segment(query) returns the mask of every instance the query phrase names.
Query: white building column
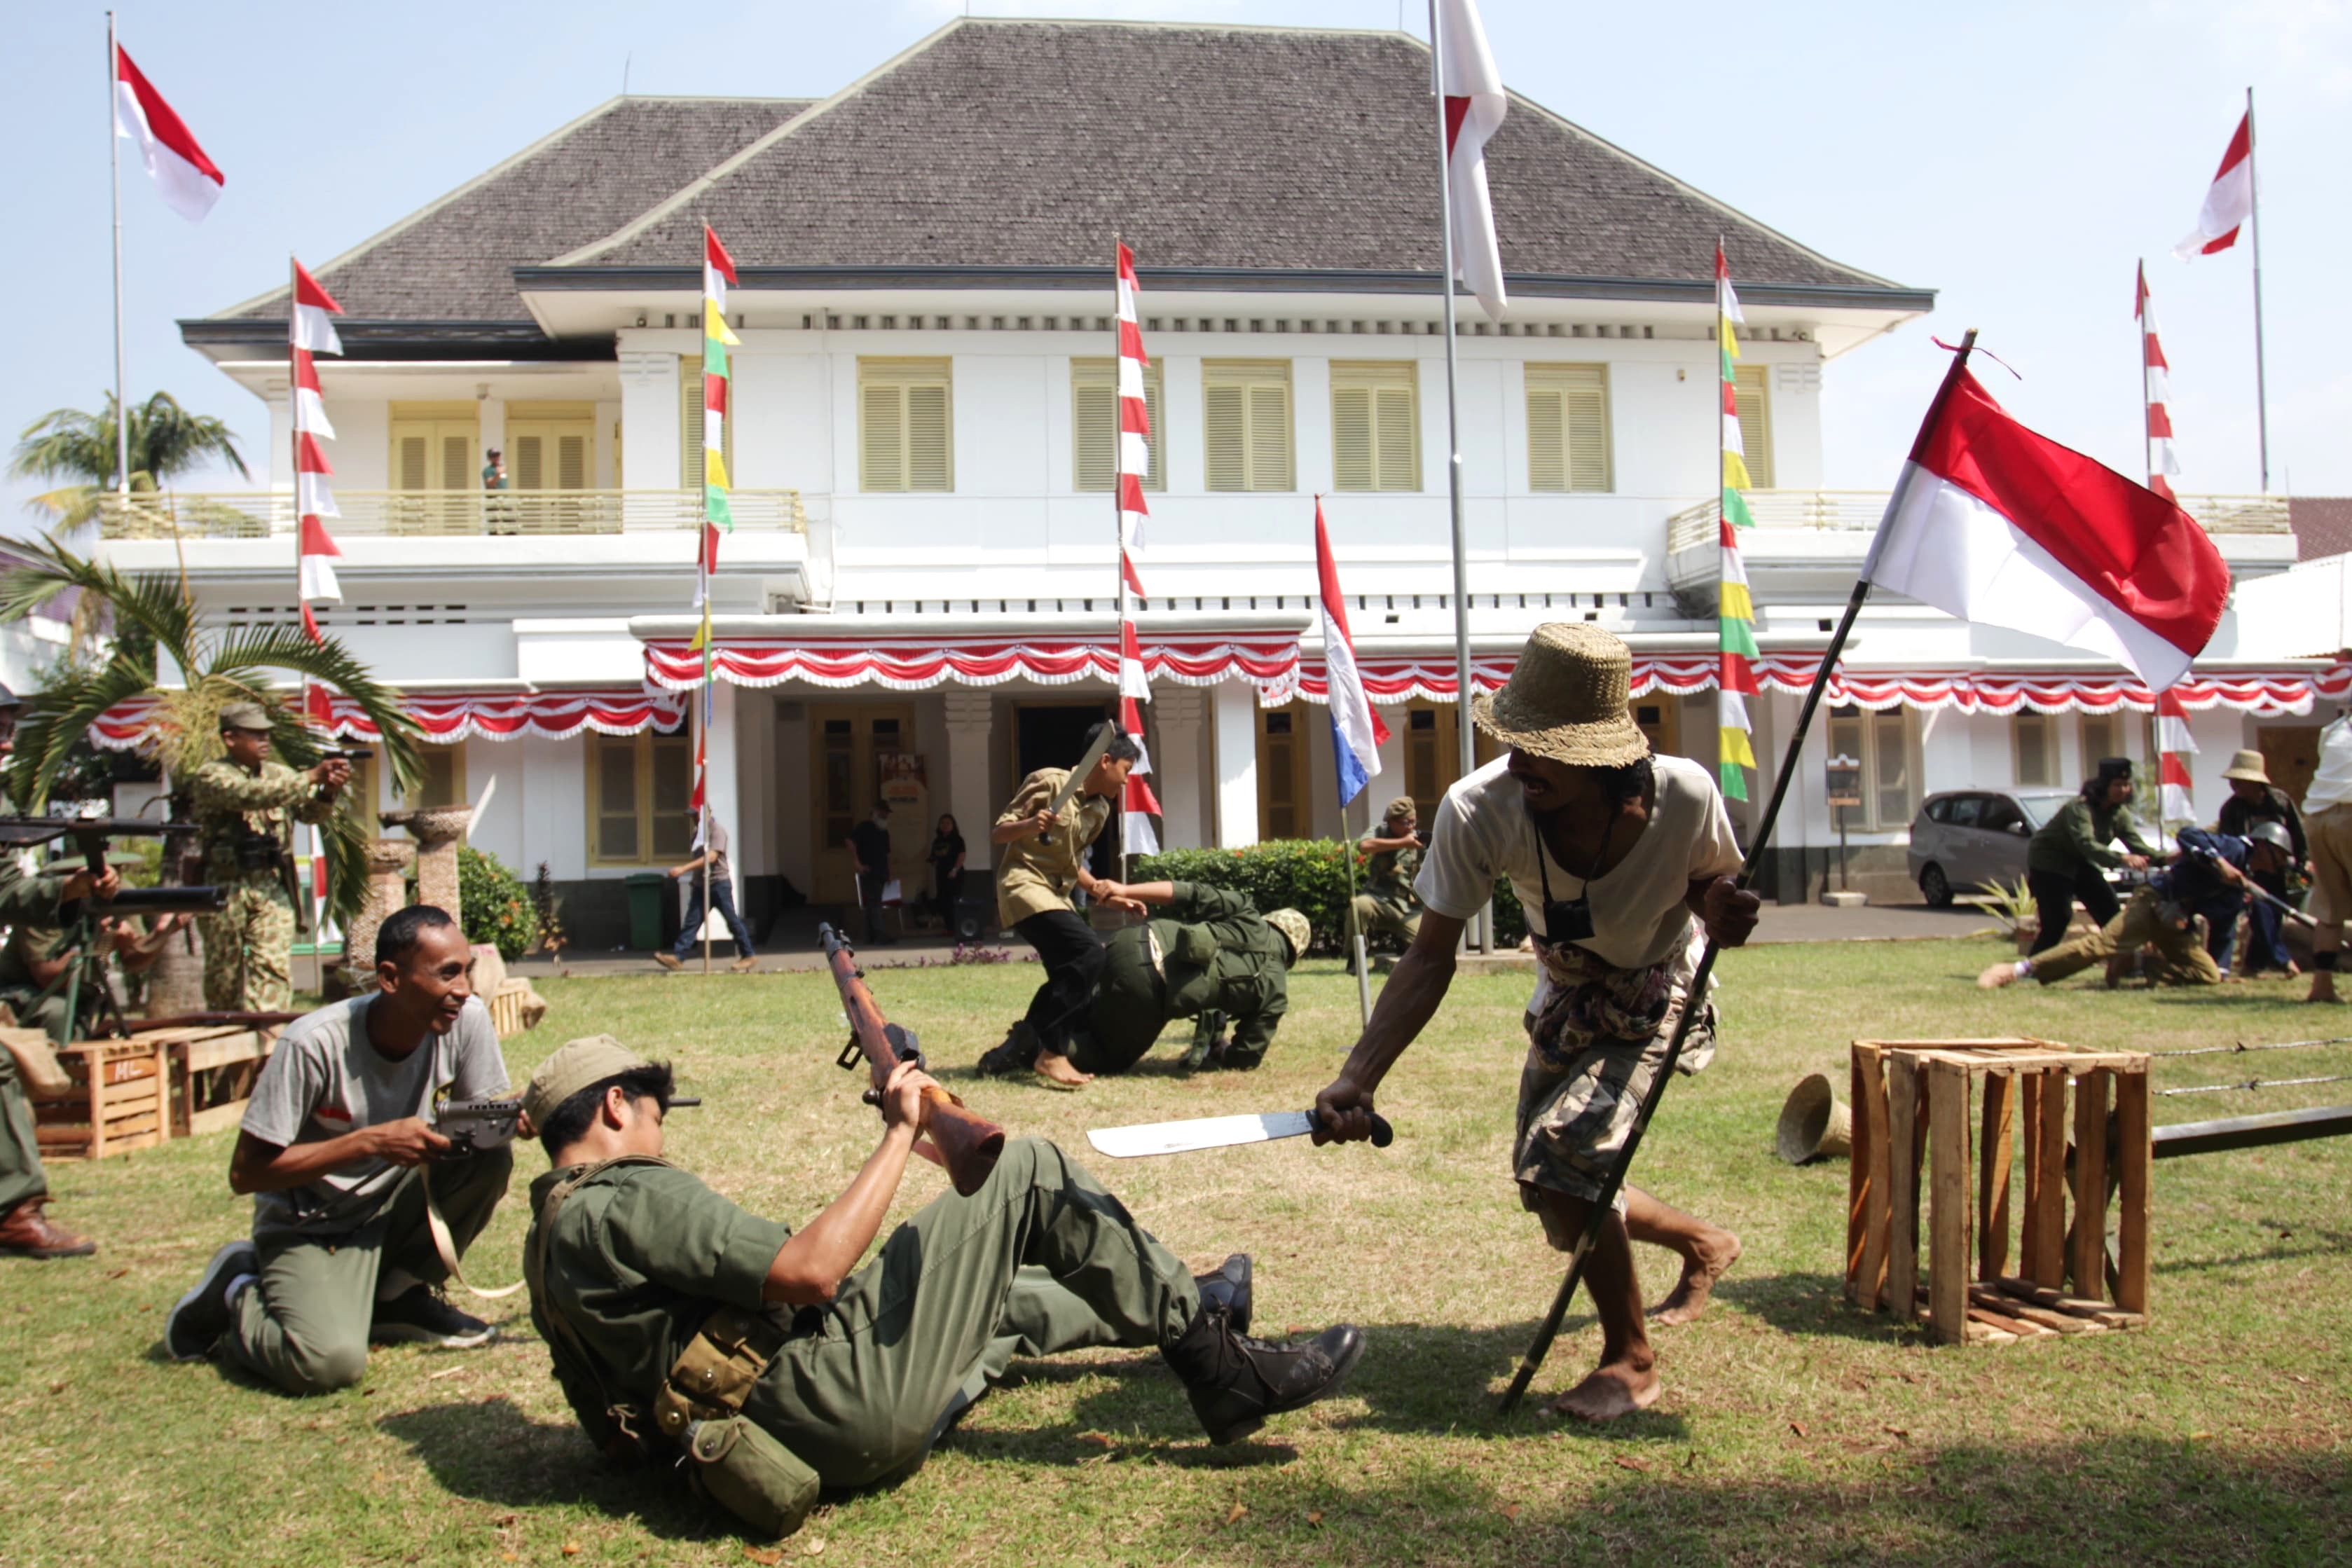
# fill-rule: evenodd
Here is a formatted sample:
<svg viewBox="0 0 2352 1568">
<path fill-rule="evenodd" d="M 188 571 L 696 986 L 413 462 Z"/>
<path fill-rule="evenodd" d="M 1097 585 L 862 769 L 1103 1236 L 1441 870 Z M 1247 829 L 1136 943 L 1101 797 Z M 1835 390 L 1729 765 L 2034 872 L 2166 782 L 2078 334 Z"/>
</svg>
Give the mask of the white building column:
<svg viewBox="0 0 2352 1568">
<path fill-rule="evenodd" d="M 1216 773 L 1215 845 L 1222 848 L 1240 848 L 1259 842 L 1258 786 L 1255 772 L 1258 703 L 1255 689 L 1246 681 L 1227 679 L 1211 688 Z"/>
<path fill-rule="evenodd" d="M 626 440 L 623 480 L 631 490 L 676 490 L 681 475 L 679 361 L 676 353 L 624 350 L 617 354 L 621 393 L 621 419 Z M 625 503 L 625 526 L 651 526 L 674 522 L 674 514 L 666 504 L 641 508 Z"/>
<path fill-rule="evenodd" d="M 1401 705 L 1375 710 L 1388 731 L 1388 741 L 1377 749 L 1381 772 L 1368 787 L 1381 795 L 1374 810 L 1384 808 L 1387 801 L 1409 793 L 1406 776 L 1406 740 L 1410 719 L 1409 707 Z"/>
<path fill-rule="evenodd" d="M 738 773 L 739 758 L 745 754 L 738 743 L 737 688 L 730 680 L 713 681 L 711 716 L 705 742 L 708 773 L 708 805 L 714 818 L 727 829 L 730 842 L 730 868 L 733 874 L 738 910 L 741 908 L 740 877 L 743 859 L 740 848 L 744 827 L 740 807 L 742 796 Z"/>
<path fill-rule="evenodd" d="M 988 690 L 950 688 L 945 693 L 945 718 L 948 738 L 949 807 L 966 843 L 966 872 L 985 875 L 994 861 L 990 835 L 997 806 L 991 797 L 990 744 L 993 701 Z"/>
<path fill-rule="evenodd" d="M 1200 688 L 1164 684 L 1153 693 L 1151 714 L 1157 736 L 1152 760 L 1155 771 L 1151 779 L 1161 804 L 1164 847 L 1170 848 L 1201 847 L 1203 844 L 1203 783 L 1213 765 L 1202 727 L 1209 705 Z"/>
</svg>

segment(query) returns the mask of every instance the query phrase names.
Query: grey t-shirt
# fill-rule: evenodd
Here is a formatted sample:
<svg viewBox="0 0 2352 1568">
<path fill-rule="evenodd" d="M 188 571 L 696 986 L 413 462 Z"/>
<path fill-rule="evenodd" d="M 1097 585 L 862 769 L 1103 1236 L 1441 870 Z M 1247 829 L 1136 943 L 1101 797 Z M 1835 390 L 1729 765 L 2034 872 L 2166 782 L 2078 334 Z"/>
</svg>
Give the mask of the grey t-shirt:
<svg viewBox="0 0 2352 1568">
<path fill-rule="evenodd" d="M 290 1024 L 260 1074 L 240 1127 L 257 1139 L 279 1147 L 335 1138 L 359 1129 L 419 1116 L 431 1121 L 437 1099 L 503 1098 L 510 1086 L 494 1027 L 482 1000 L 470 998 L 448 1034 L 429 1037 L 400 1062 L 385 1058 L 367 1037 L 363 1018 L 373 995 L 328 1005 Z M 366 1224 L 396 1186 L 404 1172 L 385 1160 L 371 1158 L 297 1188 L 255 1194 L 255 1233 L 293 1230 L 310 1237 L 346 1234 Z"/>
</svg>

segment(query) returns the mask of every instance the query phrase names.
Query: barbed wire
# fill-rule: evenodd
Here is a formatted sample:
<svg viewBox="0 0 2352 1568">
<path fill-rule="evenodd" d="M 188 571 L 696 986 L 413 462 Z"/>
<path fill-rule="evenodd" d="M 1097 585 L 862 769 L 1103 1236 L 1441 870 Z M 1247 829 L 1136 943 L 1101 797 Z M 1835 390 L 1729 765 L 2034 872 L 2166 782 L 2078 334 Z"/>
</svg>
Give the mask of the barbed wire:
<svg viewBox="0 0 2352 1568">
<path fill-rule="evenodd" d="M 2266 1080 L 2253 1078 L 2242 1083 L 2213 1084 L 2158 1089 L 2154 1092 L 2159 1096 L 2174 1096 L 2229 1091 L 2247 1091 L 2292 1086 L 2313 1085 L 2352 1080 L 2352 1074 L 2346 1074 Z"/>
<path fill-rule="evenodd" d="M 2264 1044 L 2250 1044 L 2240 1042 L 2228 1045 L 2153 1051 L 2147 1054 L 2152 1057 L 2166 1058 L 2196 1056 L 2212 1054 L 2237 1054 L 2258 1051 L 2315 1047 L 2334 1045 L 2352 1044 L 2352 1036 L 2347 1036 Z"/>
</svg>

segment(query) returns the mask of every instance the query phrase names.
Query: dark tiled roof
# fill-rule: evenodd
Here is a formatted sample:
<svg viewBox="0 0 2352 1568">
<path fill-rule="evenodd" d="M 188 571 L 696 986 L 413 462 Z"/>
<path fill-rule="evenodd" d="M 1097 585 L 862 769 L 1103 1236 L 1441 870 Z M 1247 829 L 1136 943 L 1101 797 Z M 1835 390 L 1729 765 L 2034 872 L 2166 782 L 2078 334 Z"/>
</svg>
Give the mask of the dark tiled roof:
<svg viewBox="0 0 2352 1568">
<path fill-rule="evenodd" d="M 695 256 L 700 223 L 712 223 L 741 265 L 1103 265 L 1114 230 L 1124 233 L 1145 267 L 1438 271 L 1434 142 L 1427 50 L 1403 34 L 1164 25 L 979 20 L 953 23 L 866 81 L 824 104 L 717 179 L 568 258 L 598 265 L 681 265 Z M 1528 101 L 1517 99 L 1486 154 L 1504 261 L 1508 273 L 1703 281 L 1721 235 L 1737 279 L 1752 283 L 1888 288 L 1886 281 L 1819 256 Z"/>
<path fill-rule="evenodd" d="M 544 261 L 609 234 L 809 106 L 809 100 L 619 98 L 608 103 L 316 271 L 353 321 L 528 321 L 510 273 L 516 264 Z M 285 320 L 283 289 L 224 313 L 233 317 Z"/>
<path fill-rule="evenodd" d="M 2296 497 L 2288 500 L 2290 523 L 2297 541 L 2298 559 L 2306 561 L 2352 552 L 2352 498 Z"/>
</svg>

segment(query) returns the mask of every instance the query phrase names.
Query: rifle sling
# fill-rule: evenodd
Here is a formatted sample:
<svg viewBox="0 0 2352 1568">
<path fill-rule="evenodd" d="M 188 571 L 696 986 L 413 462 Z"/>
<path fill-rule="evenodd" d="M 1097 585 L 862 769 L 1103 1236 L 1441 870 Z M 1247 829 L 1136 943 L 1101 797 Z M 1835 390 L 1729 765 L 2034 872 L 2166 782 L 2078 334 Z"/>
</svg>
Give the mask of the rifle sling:
<svg viewBox="0 0 2352 1568">
<path fill-rule="evenodd" d="M 419 1167 L 422 1175 L 427 1227 L 438 1257 L 450 1278 L 473 1295 L 483 1300 L 499 1300 L 509 1296 L 524 1288 L 527 1279 L 501 1288 L 487 1289 L 475 1286 L 463 1273 L 453 1235 L 432 1189 L 432 1162 L 427 1162 Z"/>
</svg>

